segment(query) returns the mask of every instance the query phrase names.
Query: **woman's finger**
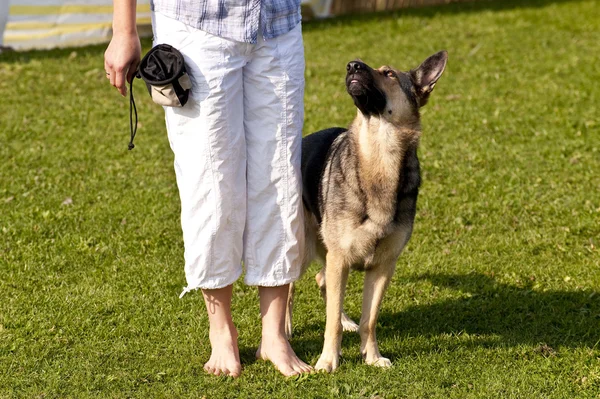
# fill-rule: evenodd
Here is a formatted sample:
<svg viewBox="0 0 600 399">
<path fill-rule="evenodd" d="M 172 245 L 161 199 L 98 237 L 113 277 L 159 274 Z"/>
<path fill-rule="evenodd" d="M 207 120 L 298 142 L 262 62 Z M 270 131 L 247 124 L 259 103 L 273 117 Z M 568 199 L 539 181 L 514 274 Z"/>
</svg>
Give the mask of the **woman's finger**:
<svg viewBox="0 0 600 399">
<path fill-rule="evenodd" d="M 106 72 L 108 73 L 108 76 L 111 86 L 115 86 L 115 74 L 114 70 L 110 69 L 109 68 Z"/>
<path fill-rule="evenodd" d="M 116 71 L 114 71 L 115 75 L 115 83 L 114 85 L 118 90 L 122 96 L 125 96 L 126 92 L 127 92 L 125 82 L 126 74 L 129 68 L 126 67 L 125 69 L 120 69 Z"/>
<path fill-rule="evenodd" d="M 135 77 L 135 75 L 137 71 L 139 65 L 139 61 L 131 64 L 127 74 L 127 82 L 132 82 L 132 81 Z"/>
<path fill-rule="evenodd" d="M 107 79 L 110 79 L 110 69 L 111 69 L 106 60 L 106 58 L 104 64 L 104 68 L 105 74 Z"/>
</svg>

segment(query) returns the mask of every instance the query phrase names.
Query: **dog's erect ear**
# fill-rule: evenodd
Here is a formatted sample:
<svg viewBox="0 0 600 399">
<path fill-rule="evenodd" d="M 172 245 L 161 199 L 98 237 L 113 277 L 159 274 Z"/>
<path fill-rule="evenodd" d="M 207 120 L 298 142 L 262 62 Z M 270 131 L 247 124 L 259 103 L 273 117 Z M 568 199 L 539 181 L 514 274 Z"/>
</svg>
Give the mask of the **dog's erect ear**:
<svg viewBox="0 0 600 399">
<path fill-rule="evenodd" d="M 420 107 L 424 106 L 427 102 L 430 94 L 433 90 L 437 81 L 441 76 L 444 71 L 448 58 L 448 53 L 445 51 L 441 51 L 426 59 L 419 67 L 409 72 L 410 73 L 417 92 L 417 96 Z"/>
</svg>

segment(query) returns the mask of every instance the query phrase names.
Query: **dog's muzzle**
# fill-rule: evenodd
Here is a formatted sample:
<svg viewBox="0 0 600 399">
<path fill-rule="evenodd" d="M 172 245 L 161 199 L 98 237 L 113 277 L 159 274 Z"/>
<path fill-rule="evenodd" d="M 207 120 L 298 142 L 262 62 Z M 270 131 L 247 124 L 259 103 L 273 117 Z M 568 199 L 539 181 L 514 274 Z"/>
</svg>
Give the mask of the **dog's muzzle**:
<svg viewBox="0 0 600 399">
<path fill-rule="evenodd" d="M 346 70 L 347 69 L 347 74 L 354 74 L 361 70 L 365 71 L 366 70 L 368 69 L 367 65 L 360 61 L 352 61 L 347 64 Z"/>
</svg>

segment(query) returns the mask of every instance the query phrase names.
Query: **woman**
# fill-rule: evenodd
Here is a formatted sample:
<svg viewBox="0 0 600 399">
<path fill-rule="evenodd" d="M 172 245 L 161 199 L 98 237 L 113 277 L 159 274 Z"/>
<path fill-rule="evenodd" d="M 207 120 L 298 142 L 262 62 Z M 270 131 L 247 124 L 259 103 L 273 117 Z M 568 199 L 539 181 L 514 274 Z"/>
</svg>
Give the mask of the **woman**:
<svg viewBox="0 0 600 399">
<path fill-rule="evenodd" d="M 301 31 L 300 0 L 153 0 L 152 5 L 154 44 L 168 43 L 183 54 L 192 83 L 191 98 L 183 108 L 164 107 L 169 141 L 174 154 L 176 176 L 181 201 L 187 287 L 182 294 L 197 289 L 202 290 L 209 319 L 212 354 L 204 369 L 211 374 L 238 376 L 241 370 L 236 330 L 231 317 L 232 284 L 242 274 L 241 260 L 246 267 L 245 284 L 258 286 L 262 323 L 262 338 L 256 356 L 269 360 L 286 376 L 311 371 L 310 367 L 297 357 L 286 338 L 284 325 L 288 286 L 299 277 L 304 246 L 300 167 L 301 137 L 303 118 L 304 56 Z M 126 92 L 126 82 L 132 79 L 140 60 L 140 45 L 135 22 L 135 0 L 114 0 L 113 37 L 105 53 L 106 76 L 123 96 Z"/>
</svg>

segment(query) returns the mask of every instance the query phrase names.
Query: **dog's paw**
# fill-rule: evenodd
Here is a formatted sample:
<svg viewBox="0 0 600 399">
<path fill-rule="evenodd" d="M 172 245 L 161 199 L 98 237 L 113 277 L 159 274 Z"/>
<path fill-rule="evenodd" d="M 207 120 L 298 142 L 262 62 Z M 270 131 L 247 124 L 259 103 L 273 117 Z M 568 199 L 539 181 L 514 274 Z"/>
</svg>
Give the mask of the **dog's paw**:
<svg viewBox="0 0 600 399">
<path fill-rule="evenodd" d="M 359 325 L 351 319 L 344 313 L 343 315 L 342 313 L 342 317 L 341 324 L 342 322 L 343 331 L 353 332 L 357 332 L 359 328 Z"/>
<path fill-rule="evenodd" d="M 323 371 L 329 373 L 335 371 L 339 366 L 339 356 L 335 355 L 331 356 L 332 355 L 327 355 L 323 353 L 320 357 L 315 366 L 315 371 Z"/>
<path fill-rule="evenodd" d="M 370 360 L 366 360 L 366 364 L 382 368 L 388 368 L 392 366 L 391 362 L 388 358 L 380 357 L 375 359 L 368 361 Z"/>
</svg>

